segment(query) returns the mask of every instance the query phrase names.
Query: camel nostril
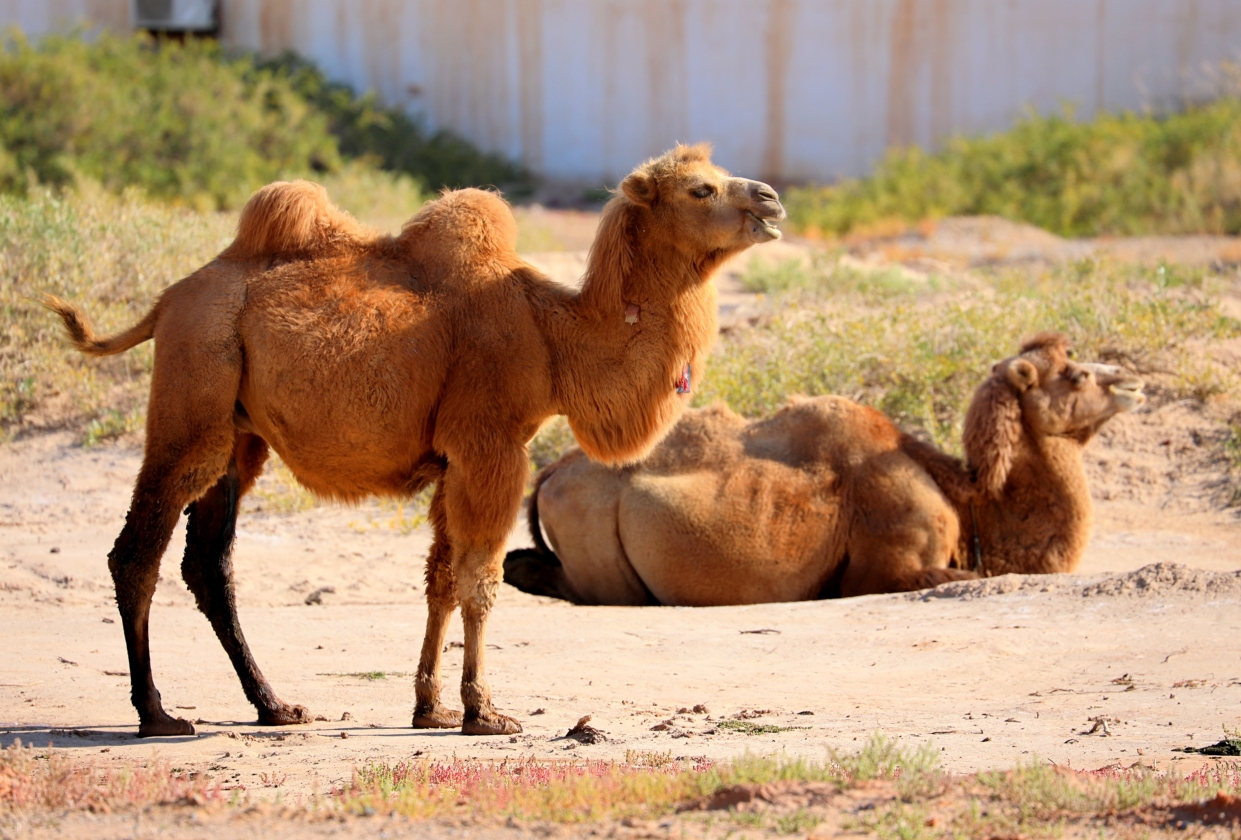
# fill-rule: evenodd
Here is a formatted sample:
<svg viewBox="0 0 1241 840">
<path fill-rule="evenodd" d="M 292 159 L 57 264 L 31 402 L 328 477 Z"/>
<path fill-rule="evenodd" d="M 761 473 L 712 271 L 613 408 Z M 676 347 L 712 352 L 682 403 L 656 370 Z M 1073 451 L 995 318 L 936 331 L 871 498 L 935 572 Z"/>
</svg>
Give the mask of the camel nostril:
<svg viewBox="0 0 1241 840">
<path fill-rule="evenodd" d="M 757 199 L 769 201 L 778 201 L 779 199 L 778 193 L 772 188 L 766 185 L 760 185 L 755 191 Z"/>
</svg>

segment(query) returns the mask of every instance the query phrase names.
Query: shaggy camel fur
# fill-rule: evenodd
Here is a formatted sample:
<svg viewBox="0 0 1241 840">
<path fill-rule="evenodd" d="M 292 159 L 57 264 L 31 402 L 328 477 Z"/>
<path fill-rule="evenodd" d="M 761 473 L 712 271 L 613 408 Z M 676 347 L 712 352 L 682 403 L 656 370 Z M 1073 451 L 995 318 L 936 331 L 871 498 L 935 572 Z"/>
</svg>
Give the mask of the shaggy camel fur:
<svg viewBox="0 0 1241 840">
<path fill-rule="evenodd" d="M 97 356 L 119 353 L 150 337 L 157 339 L 144 460 L 124 527 L 109 557 L 130 660 L 133 699 L 143 736 L 192 734 L 192 724 L 166 714 L 152 678 L 147 621 L 160 560 L 181 510 L 188 506 L 188 543 L 181 572 L 228 654 L 263 725 L 309 721 L 306 709 L 281 702 L 261 674 L 243 638 L 234 602 L 230 555 L 239 498 L 252 487 L 271 446 L 306 487 L 324 497 L 351 502 L 372 495 L 407 497 L 436 482 L 429 513 L 435 536 L 426 567 L 428 620 L 416 681 L 415 728 L 460 728 L 466 735 L 520 732 L 518 722 L 494 710 L 484 676 L 485 624 L 500 582 L 504 543 L 518 512 L 528 474 L 526 444 L 547 418 L 564 413 L 587 454 L 604 462 L 624 463 L 644 456 L 680 415 L 717 329 L 712 273 L 731 254 L 781 235 L 772 222 L 785 216 L 776 192 L 763 183 L 733 177 L 711 164 L 707 147 L 678 147 L 629 174 L 605 209 L 580 291 L 557 286 L 515 255 L 516 223 L 505 201 L 480 189 L 449 192 L 417 213 L 396 237 L 370 233 L 330 204 L 322 187 L 305 182 L 271 184 L 257 193 L 243 210 L 236 240 L 211 263 L 167 289 L 143 321 L 115 338 L 98 339 L 73 305 L 50 298 L 78 349 Z M 460 604 L 465 630 L 461 714 L 441 704 L 440 657 L 451 612 Z"/>
<path fill-rule="evenodd" d="M 967 414 L 964 442 L 970 468 L 905 434 L 879 412 L 839 397 L 795 398 L 771 419 L 748 423 L 721 405 L 688 413 L 643 464 L 616 470 L 590 463 L 574 450 L 541 473 L 528 510 L 536 549 L 511 552 L 505 562 L 505 580 L 521 589 L 586 604 L 707 606 L 801 600 L 911 590 L 981 574 L 1071 572 L 1080 560 L 1090 529 L 1091 505 L 1081 449 L 1109 417 L 1142 404 L 1142 382 L 1111 367 L 1071 362 L 1063 336 L 1044 333 L 1024 345 L 1018 355 L 999 363 L 977 391 Z"/>
</svg>

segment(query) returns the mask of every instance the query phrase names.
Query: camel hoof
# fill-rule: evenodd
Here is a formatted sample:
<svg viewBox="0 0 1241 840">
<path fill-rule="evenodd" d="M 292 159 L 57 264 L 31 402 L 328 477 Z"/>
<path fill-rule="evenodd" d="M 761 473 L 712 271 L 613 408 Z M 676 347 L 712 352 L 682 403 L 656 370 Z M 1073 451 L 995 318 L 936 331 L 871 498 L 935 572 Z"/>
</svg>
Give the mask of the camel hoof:
<svg viewBox="0 0 1241 840">
<path fill-rule="evenodd" d="M 187 736 L 196 734 L 194 727 L 190 722 L 180 718 L 173 718 L 165 713 L 154 719 L 141 721 L 138 733 L 139 738 L 154 737 Z"/>
<path fill-rule="evenodd" d="M 455 729 L 463 725 L 463 713 L 438 705 L 429 711 L 425 712 L 416 712 L 412 721 L 412 729 Z"/>
<path fill-rule="evenodd" d="M 269 726 L 275 726 L 308 724 L 313 722 L 313 717 L 305 706 L 282 704 L 273 710 L 260 710 L 258 725 Z"/>
<path fill-rule="evenodd" d="M 464 722 L 461 729 L 463 735 L 477 736 L 488 735 L 511 735 L 520 733 L 524 730 L 517 720 L 508 716 L 495 713 L 486 718 L 473 718 Z"/>
</svg>

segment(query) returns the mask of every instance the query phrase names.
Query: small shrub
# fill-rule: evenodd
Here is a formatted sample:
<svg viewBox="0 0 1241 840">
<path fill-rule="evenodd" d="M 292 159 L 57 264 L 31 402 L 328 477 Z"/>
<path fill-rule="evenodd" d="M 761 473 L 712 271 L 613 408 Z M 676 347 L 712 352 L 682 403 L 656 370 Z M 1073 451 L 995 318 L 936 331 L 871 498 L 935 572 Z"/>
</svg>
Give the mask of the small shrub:
<svg viewBox="0 0 1241 840">
<path fill-rule="evenodd" d="M 319 504 L 319 499 L 299 482 L 286 464 L 273 453 L 264 467 L 263 473 L 243 503 L 247 511 L 261 512 L 287 515 L 311 509 Z"/>
<path fill-rule="evenodd" d="M 529 443 L 527 448 L 532 471 L 539 471 L 552 463 L 570 449 L 576 446 L 577 442 L 565 416 L 556 416 L 546 423 Z"/>
<path fill-rule="evenodd" d="M 818 285 L 816 275 L 799 259 L 789 259 L 773 263 L 759 256 L 751 260 L 741 278 L 742 285 L 747 291 L 768 294 L 776 294 L 795 289 L 809 289 Z"/>
</svg>

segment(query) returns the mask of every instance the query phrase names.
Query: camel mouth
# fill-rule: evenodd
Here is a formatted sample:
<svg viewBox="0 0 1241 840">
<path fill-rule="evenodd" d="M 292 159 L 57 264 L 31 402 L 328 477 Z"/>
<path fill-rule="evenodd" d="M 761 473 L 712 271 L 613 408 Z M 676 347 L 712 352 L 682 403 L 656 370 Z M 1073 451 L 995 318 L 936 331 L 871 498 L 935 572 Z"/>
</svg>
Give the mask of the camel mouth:
<svg viewBox="0 0 1241 840">
<path fill-rule="evenodd" d="M 747 211 L 748 228 L 752 239 L 757 242 L 763 242 L 781 239 L 783 234 L 776 226 L 773 220 L 763 219 L 757 216 L 753 212 Z"/>
<path fill-rule="evenodd" d="M 1144 383 L 1140 380 L 1130 380 L 1110 384 L 1107 392 L 1117 399 L 1123 410 L 1131 410 L 1144 404 L 1147 398 L 1143 392 Z"/>
</svg>

